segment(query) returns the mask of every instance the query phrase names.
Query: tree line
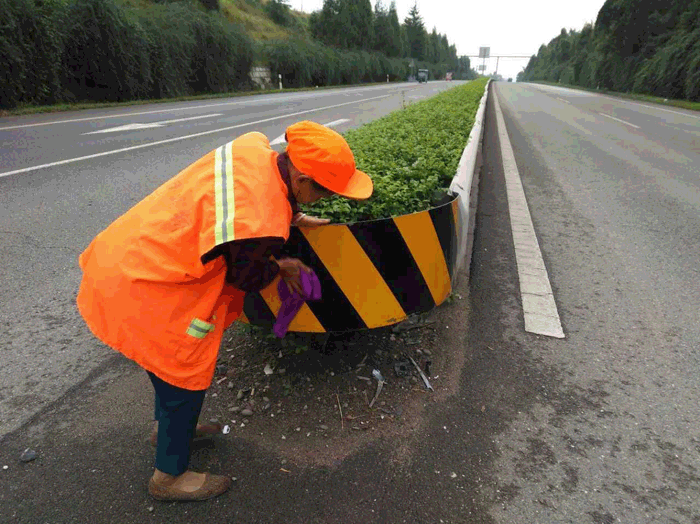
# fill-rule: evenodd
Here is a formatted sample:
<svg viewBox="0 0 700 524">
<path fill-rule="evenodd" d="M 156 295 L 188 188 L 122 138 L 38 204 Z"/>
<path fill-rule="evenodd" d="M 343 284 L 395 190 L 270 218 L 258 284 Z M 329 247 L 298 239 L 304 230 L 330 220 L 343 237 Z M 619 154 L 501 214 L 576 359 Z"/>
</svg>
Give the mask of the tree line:
<svg viewBox="0 0 700 524">
<path fill-rule="evenodd" d="M 370 0 L 325 0 L 322 9 L 312 14 L 309 23 L 312 36 L 324 44 L 343 49 L 352 49 L 368 51 L 379 51 L 393 58 L 410 58 L 431 63 L 448 63 L 455 72 L 459 67 L 456 47 L 450 44 L 446 35 L 438 34 L 435 27 L 429 34 L 415 3 L 402 25 L 399 21 L 395 1 L 386 7 L 381 0 L 377 0 L 373 11 Z"/>
<path fill-rule="evenodd" d="M 560 34 L 546 45 L 541 46 L 537 55 L 532 56 L 526 68 L 518 76 L 518 81 L 539 80 L 624 92 L 647 94 L 663 97 L 700 101 L 700 0 L 607 0 L 599 12 L 594 25 L 587 24 L 580 30 L 561 30 Z"/>
<path fill-rule="evenodd" d="M 404 79 L 418 67 L 429 68 L 435 78 L 453 70 L 456 78 L 474 78 L 468 58 L 458 56 L 444 35 L 426 33 L 416 5 L 403 25 L 398 24 L 395 5 L 385 9 L 379 1 L 373 11 L 368 0 L 328 0 L 321 11 L 311 15 L 308 28 L 292 14 L 286 0 L 246 0 L 263 8 L 271 19 L 301 36 L 284 40 L 261 42 L 253 41 L 242 27 L 227 20 L 219 11 L 219 0 L 159 0 L 132 7 L 120 0 L 0 0 L 1 21 L 0 26 L 0 108 L 82 101 L 121 101 L 228 92 L 253 88 L 249 75 L 254 62 L 270 65 L 275 81 L 280 74 L 286 87 L 318 86 Z M 330 35 L 347 35 L 343 40 L 329 41 Z M 413 69 L 407 59 L 414 58 Z"/>
</svg>

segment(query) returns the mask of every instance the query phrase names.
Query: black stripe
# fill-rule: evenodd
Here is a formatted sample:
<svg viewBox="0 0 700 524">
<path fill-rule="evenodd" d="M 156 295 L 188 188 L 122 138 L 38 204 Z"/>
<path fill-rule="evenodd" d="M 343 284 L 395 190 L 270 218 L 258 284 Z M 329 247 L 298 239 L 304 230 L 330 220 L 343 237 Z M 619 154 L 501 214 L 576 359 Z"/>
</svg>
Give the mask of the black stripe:
<svg viewBox="0 0 700 524">
<path fill-rule="evenodd" d="M 246 293 L 244 300 L 244 312 L 251 324 L 265 327 L 272 328 L 276 320 L 276 318 L 272 311 L 262 297 L 257 291 L 253 293 Z"/>
<path fill-rule="evenodd" d="M 306 239 L 298 228 L 292 226 L 289 239 L 283 248 L 283 253 L 287 256 L 298 258 L 313 269 L 321 282 L 322 290 L 322 300 L 306 302 L 323 327 L 328 331 L 348 331 L 368 328 L 319 258 L 313 250 Z"/>
<path fill-rule="evenodd" d="M 408 314 L 428 311 L 436 307 L 429 288 L 423 276 L 398 228 L 392 219 L 352 224 L 349 228 L 369 258 L 375 266 L 403 309 Z"/>
<path fill-rule="evenodd" d="M 442 206 L 428 210 L 436 231 L 443 252 L 450 276 L 452 277 L 456 265 L 458 244 L 456 226 L 451 202 Z"/>
</svg>

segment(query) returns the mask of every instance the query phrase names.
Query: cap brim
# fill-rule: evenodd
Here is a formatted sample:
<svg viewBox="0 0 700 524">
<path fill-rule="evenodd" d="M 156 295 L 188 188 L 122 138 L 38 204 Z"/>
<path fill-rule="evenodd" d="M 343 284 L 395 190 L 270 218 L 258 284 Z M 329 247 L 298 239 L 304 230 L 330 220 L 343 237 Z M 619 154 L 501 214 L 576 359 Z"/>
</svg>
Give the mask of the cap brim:
<svg viewBox="0 0 700 524">
<path fill-rule="evenodd" d="M 350 179 L 346 187 L 341 191 L 335 190 L 334 193 L 347 198 L 358 200 L 363 200 L 369 198 L 373 192 L 373 183 L 371 178 L 365 173 L 357 169 Z"/>
</svg>

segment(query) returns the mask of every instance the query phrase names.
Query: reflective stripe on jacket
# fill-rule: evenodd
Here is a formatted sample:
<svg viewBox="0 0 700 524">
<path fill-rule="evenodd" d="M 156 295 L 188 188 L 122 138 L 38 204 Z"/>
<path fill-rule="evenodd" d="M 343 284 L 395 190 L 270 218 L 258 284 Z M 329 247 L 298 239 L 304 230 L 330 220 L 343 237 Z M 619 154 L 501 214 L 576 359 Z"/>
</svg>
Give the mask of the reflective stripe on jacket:
<svg viewBox="0 0 700 524">
<path fill-rule="evenodd" d="M 287 187 L 280 176 L 276 163 L 278 154 L 272 150 L 266 137 L 259 133 L 248 133 L 206 155 L 157 189 L 100 233 L 80 256 L 79 261 L 83 276 L 77 299 L 79 311 L 94 334 L 102 341 L 172 385 L 191 390 L 204 390 L 211 384 L 223 331 L 241 314 L 245 293 L 225 283 L 226 263 L 222 256 L 202 264 L 202 257 L 216 246 L 227 242 L 249 238 L 278 237 L 287 240 L 292 217 Z"/>
</svg>

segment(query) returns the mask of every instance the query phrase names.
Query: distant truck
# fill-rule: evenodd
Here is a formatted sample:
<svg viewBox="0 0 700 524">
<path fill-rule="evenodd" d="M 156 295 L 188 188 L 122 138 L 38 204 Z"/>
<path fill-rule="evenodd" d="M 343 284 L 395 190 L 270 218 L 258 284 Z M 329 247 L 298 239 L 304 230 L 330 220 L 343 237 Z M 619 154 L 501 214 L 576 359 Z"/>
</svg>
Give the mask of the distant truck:
<svg viewBox="0 0 700 524">
<path fill-rule="evenodd" d="M 429 70 L 425 69 L 419 69 L 417 75 L 417 81 L 420 83 L 425 82 L 427 83 L 429 75 Z"/>
</svg>

